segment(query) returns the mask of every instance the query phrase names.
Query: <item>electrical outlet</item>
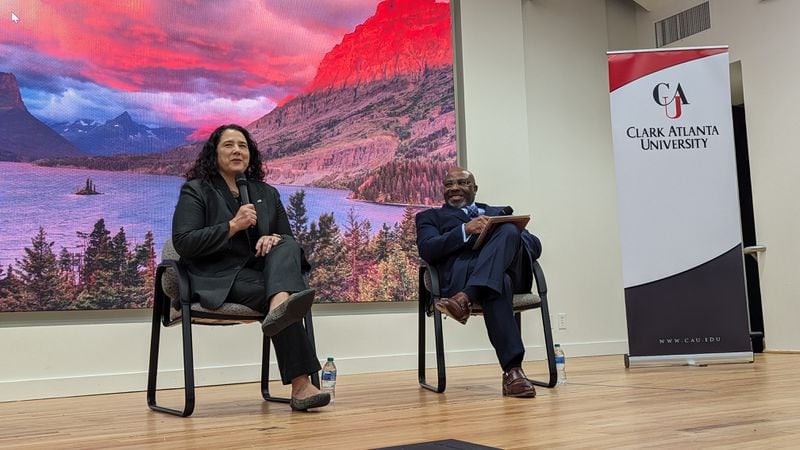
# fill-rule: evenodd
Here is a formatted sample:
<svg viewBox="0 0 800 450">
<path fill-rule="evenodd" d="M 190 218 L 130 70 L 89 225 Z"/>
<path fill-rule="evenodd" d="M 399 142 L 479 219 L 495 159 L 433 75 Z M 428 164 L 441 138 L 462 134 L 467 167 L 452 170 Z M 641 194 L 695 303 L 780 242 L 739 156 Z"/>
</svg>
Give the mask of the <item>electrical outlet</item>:
<svg viewBox="0 0 800 450">
<path fill-rule="evenodd" d="M 566 315 L 565 313 L 559 313 L 557 317 L 558 317 L 557 326 L 559 330 L 567 330 Z"/>
</svg>

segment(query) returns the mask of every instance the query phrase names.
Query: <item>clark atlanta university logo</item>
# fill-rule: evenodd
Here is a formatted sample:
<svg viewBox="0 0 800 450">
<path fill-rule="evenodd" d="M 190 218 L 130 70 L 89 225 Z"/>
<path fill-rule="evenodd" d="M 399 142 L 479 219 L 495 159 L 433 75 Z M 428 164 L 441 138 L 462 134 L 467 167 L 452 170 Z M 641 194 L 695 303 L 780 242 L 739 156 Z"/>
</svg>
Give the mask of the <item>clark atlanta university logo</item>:
<svg viewBox="0 0 800 450">
<path fill-rule="evenodd" d="M 688 121 L 685 117 L 682 121 L 669 123 L 662 126 L 654 126 L 644 123 L 640 126 L 632 125 L 625 130 L 625 134 L 629 139 L 638 140 L 639 148 L 644 151 L 663 150 L 704 150 L 709 149 L 710 140 L 720 134 L 717 124 L 684 123 Z M 681 118 L 685 105 L 690 105 L 681 83 L 672 83 L 662 82 L 655 85 L 652 92 L 652 96 L 655 103 L 664 109 L 664 113 L 667 118 L 674 120 Z M 662 122 L 659 118 L 658 123 Z M 688 118 L 691 119 L 691 113 Z M 643 91 L 640 95 L 644 95 Z"/>
<path fill-rule="evenodd" d="M 666 117 L 670 119 L 678 119 L 682 113 L 682 106 L 690 104 L 689 103 L 680 84 L 678 82 L 673 90 L 669 83 L 658 83 L 653 90 L 653 100 L 659 105 L 664 107 Z"/>
</svg>

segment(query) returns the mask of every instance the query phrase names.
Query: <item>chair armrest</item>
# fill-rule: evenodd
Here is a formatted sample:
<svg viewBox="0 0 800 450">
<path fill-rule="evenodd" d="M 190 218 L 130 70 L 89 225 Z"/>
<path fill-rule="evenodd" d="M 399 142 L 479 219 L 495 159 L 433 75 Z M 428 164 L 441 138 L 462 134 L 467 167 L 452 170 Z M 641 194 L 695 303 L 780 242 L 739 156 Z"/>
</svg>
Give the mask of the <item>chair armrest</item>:
<svg viewBox="0 0 800 450">
<path fill-rule="evenodd" d="M 164 276 L 171 277 L 174 275 L 178 290 L 178 300 L 180 304 L 191 305 L 189 281 L 188 274 L 184 266 L 178 260 L 164 259 L 157 267 L 155 281 L 155 302 L 162 302 L 162 321 L 166 327 L 171 323 L 170 316 L 170 311 L 173 306 L 170 298 L 163 289 Z M 171 268 L 171 272 L 167 271 Z"/>
<path fill-rule="evenodd" d="M 430 290 L 432 297 L 439 298 L 441 295 L 439 276 L 439 271 L 437 267 L 423 260 L 423 267 L 428 273 L 430 277 Z"/>
<path fill-rule="evenodd" d="M 547 287 L 545 277 L 542 269 L 537 259 L 532 264 L 532 268 L 534 281 L 536 285 L 537 291 L 540 297 L 545 297 L 547 293 Z"/>
</svg>

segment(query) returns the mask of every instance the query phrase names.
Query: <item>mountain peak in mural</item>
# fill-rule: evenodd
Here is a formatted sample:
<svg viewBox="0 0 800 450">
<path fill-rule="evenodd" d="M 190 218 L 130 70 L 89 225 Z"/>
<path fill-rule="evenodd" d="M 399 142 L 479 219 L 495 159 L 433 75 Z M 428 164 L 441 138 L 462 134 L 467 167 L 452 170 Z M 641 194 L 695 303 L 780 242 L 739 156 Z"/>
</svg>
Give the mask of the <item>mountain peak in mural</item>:
<svg viewBox="0 0 800 450">
<path fill-rule="evenodd" d="M 348 34 L 321 61 L 315 78 L 306 93 L 290 99 L 248 126 L 265 157 L 269 182 L 276 184 L 307 185 L 351 190 L 353 198 L 391 203 L 434 204 L 440 200 L 438 183 L 445 167 L 455 162 L 455 122 L 449 5 L 431 0 L 386 0 L 378 5 L 376 13 Z"/>
<path fill-rule="evenodd" d="M 70 123 L 61 123 L 51 124 L 52 128 L 83 151 L 93 155 L 137 154 L 159 152 L 185 143 L 192 130 L 188 128 L 153 128 L 137 123 L 126 110 L 116 117 L 103 123 L 87 119 L 80 119 Z"/>
<path fill-rule="evenodd" d="M 0 72 L 0 111 L 6 111 L 11 109 L 15 109 L 23 111 L 27 111 L 22 99 L 18 84 L 16 78 L 13 74 Z"/>
<path fill-rule="evenodd" d="M 83 153 L 73 145 L 29 113 L 22 100 L 16 77 L 11 73 L 0 72 L 0 161 L 32 161 L 44 158 L 79 156 Z"/>
<path fill-rule="evenodd" d="M 385 0 L 379 4 L 374 15 L 356 27 L 354 31 L 344 36 L 341 42 L 325 55 L 318 67 L 316 75 L 308 90 L 313 91 L 357 85 L 371 81 L 391 78 L 398 75 L 421 74 L 427 69 L 452 65 L 450 13 L 449 5 L 431 0 Z"/>
</svg>

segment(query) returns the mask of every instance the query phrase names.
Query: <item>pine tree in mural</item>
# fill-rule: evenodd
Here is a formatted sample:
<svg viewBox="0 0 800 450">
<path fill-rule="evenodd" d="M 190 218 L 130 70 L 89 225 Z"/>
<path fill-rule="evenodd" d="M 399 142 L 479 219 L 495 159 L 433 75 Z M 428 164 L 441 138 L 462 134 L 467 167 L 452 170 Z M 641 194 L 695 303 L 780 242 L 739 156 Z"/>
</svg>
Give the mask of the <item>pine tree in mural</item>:
<svg viewBox="0 0 800 450">
<path fill-rule="evenodd" d="M 295 239 L 306 252 L 309 253 L 314 249 L 308 247 L 313 243 L 309 242 L 308 229 L 308 221 L 307 210 L 305 204 L 306 191 L 301 189 L 289 196 L 289 205 L 287 208 L 287 214 L 292 232 Z"/>
<path fill-rule="evenodd" d="M 88 242 L 85 252 L 81 278 L 83 289 L 78 297 L 77 308 L 82 309 L 111 309 L 120 307 L 122 296 L 119 287 L 119 270 L 125 259 L 123 248 L 127 248 L 127 241 L 123 228 L 112 239 L 103 219 L 99 219 L 95 224 L 93 231 L 88 235 Z"/>
<path fill-rule="evenodd" d="M 7 306 L 6 302 L 10 301 L 9 297 L 9 293 L 6 286 L 6 279 L 3 268 L 0 266 L 0 311 L 5 311 Z"/>
<path fill-rule="evenodd" d="M 406 257 L 414 259 L 418 257 L 416 242 L 416 234 L 415 209 L 409 205 L 405 208 L 403 218 L 399 225 L 396 228 L 396 230 L 400 251 L 404 253 Z"/>
<path fill-rule="evenodd" d="M 0 311 L 11 311 L 16 309 L 14 307 L 16 303 L 12 298 L 11 295 L 10 285 L 11 281 L 6 272 L 0 266 Z M 9 271 L 11 268 L 9 265 Z"/>
<path fill-rule="evenodd" d="M 367 269 L 374 264 L 370 257 L 368 250 L 369 239 L 371 232 L 371 225 L 368 220 L 360 222 L 352 207 L 348 212 L 343 238 L 344 258 L 348 267 L 349 276 L 347 280 L 347 286 L 346 299 L 351 302 L 364 301 L 370 301 L 361 296 L 359 292 L 359 280 L 367 275 Z"/>
<path fill-rule="evenodd" d="M 80 261 L 75 254 L 71 253 L 67 248 L 62 247 L 61 251 L 59 254 L 58 263 L 59 269 L 62 273 L 67 274 L 74 272 Z"/>
<path fill-rule="evenodd" d="M 152 302 L 155 274 L 157 265 L 156 260 L 156 253 L 153 233 L 149 230 L 145 235 L 145 239 L 143 243 L 136 246 L 133 258 L 128 263 L 128 273 L 137 273 L 135 286 L 137 287 L 131 307 L 152 307 Z"/>
<path fill-rule="evenodd" d="M 78 231 L 78 235 L 86 242 L 83 259 L 83 264 L 80 270 L 80 283 L 84 289 L 89 289 L 95 284 L 101 268 L 109 265 L 110 232 L 106 229 L 104 219 L 100 218 L 95 224 L 92 232 L 88 234 Z"/>
<path fill-rule="evenodd" d="M 121 287 L 124 292 L 123 298 L 124 304 L 120 306 L 127 308 L 143 308 L 152 306 L 152 301 L 153 285 L 155 277 L 156 265 L 156 256 L 153 233 L 149 231 L 145 235 L 145 239 L 143 243 L 135 246 L 132 252 L 127 253 L 127 258 L 123 265 L 124 282 Z"/>
<path fill-rule="evenodd" d="M 379 300 L 406 301 L 415 298 L 416 292 L 416 265 L 410 262 L 406 255 L 401 252 L 397 243 L 392 242 L 390 246 L 391 251 L 387 254 L 387 258 L 380 261 L 377 265 L 370 268 L 368 275 L 361 279 L 360 290 L 363 297 Z"/>
<path fill-rule="evenodd" d="M 19 279 L 13 267 L 9 264 L 7 268 L 4 283 L 7 289 L 15 290 L 19 285 Z"/>
<path fill-rule="evenodd" d="M 77 296 L 79 292 L 78 285 L 79 274 L 78 269 L 80 265 L 81 258 L 79 254 L 73 253 L 62 246 L 57 262 L 61 283 L 62 293 L 64 297 L 71 300 L 71 305 L 66 309 L 74 307 L 74 300 Z"/>
<path fill-rule="evenodd" d="M 24 248 L 25 254 L 19 264 L 21 272 L 20 281 L 22 287 L 21 299 L 28 310 L 51 309 L 62 309 L 68 305 L 68 301 L 63 295 L 62 279 L 58 268 L 56 256 L 53 249 L 54 242 L 47 242 L 45 230 L 40 226 L 38 234 L 31 241 L 32 247 Z"/>
<path fill-rule="evenodd" d="M 310 256 L 310 262 L 315 269 L 311 272 L 310 285 L 317 288 L 319 302 L 329 302 L 342 301 L 347 291 L 346 281 L 351 274 L 345 260 L 345 254 L 342 247 L 340 230 L 336 224 L 333 214 L 321 214 L 318 222 L 311 222 L 310 236 L 316 244 L 313 252 Z"/>
<path fill-rule="evenodd" d="M 380 261 L 386 259 L 388 256 L 390 243 L 396 238 L 395 234 L 390 226 L 384 223 L 381 228 L 371 241 L 369 249 L 372 261 Z"/>
<path fill-rule="evenodd" d="M 108 260 L 108 265 L 105 272 L 117 272 L 118 275 L 113 282 L 125 284 L 132 280 L 131 276 L 126 269 L 126 263 L 128 259 L 128 243 L 125 231 L 123 226 L 118 232 L 110 241 Z"/>
<path fill-rule="evenodd" d="M 21 298 L 21 283 L 12 265 L 9 264 L 1 283 L 0 284 L 0 311 L 23 311 L 27 310 Z"/>
</svg>

